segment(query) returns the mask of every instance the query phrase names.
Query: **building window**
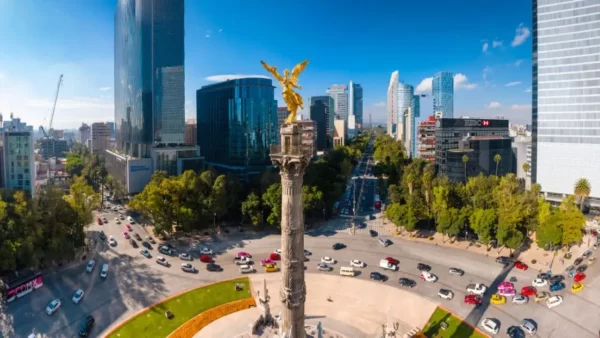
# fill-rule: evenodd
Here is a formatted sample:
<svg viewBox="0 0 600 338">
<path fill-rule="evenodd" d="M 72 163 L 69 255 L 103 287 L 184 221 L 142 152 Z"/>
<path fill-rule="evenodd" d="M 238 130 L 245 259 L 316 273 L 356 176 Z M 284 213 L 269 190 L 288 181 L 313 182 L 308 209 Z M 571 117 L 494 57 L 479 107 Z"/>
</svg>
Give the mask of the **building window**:
<svg viewBox="0 0 600 338">
<path fill-rule="evenodd" d="M 30 186 L 30 181 L 28 180 L 26 180 L 25 183 L 26 186 Z"/>
</svg>

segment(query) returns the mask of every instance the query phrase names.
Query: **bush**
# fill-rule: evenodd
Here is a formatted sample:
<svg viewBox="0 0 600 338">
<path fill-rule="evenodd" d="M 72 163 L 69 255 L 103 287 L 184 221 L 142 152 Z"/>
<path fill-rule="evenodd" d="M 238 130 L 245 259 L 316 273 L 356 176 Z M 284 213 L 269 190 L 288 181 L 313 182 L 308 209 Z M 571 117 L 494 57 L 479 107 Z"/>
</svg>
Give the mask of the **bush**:
<svg viewBox="0 0 600 338">
<path fill-rule="evenodd" d="M 429 236 L 428 239 L 430 240 L 434 240 L 434 237 L 433 236 Z"/>
<path fill-rule="evenodd" d="M 537 262 L 537 260 L 533 259 L 531 262 L 531 264 L 536 264 Z"/>
<path fill-rule="evenodd" d="M 565 253 L 567 254 L 564 254 L 563 258 L 566 259 L 571 259 L 572 257 L 573 256 L 569 253 Z"/>
</svg>

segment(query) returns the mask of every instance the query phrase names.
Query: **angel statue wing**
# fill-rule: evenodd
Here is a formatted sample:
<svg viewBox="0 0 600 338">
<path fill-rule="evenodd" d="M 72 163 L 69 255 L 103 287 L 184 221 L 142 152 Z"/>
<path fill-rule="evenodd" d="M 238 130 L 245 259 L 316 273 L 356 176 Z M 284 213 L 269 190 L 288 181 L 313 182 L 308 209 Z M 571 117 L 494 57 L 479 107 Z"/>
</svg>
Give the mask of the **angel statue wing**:
<svg viewBox="0 0 600 338">
<path fill-rule="evenodd" d="M 292 71 L 291 80 L 294 85 L 298 84 L 297 83 L 297 80 L 299 76 L 304 70 L 308 64 L 309 62 L 308 58 L 307 60 L 304 61 L 295 66 Z"/>
<path fill-rule="evenodd" d="M 282 76 L 277 72 L 277 68 L 269 65 L 263 61 L 262 60 L 260 61 L 264 68 L 270 73 L 280 82 L 281 82 L 284 80 Z"/>
</svg>

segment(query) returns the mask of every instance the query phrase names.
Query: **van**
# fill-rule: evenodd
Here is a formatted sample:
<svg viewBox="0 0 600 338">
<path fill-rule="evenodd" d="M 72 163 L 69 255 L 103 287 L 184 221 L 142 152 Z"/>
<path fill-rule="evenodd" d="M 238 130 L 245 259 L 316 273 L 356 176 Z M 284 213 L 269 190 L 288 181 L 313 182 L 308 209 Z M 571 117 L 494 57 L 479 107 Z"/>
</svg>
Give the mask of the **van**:
<svg viewBox="0 0 600 338">
<path fill-rule="evenodd" d="M 101 278 L 105 278 L 107 277 L 108 269 L 108 264 L 103 264 L 100 275 Z"/>
<path fill-rule="evenodd" d="M 387 270 L 396 271 L 398 270 L 398 266 L 394 264 L 391 264 L 388 260 L 384 259 L 380 261 L 380 267 Z"/>
<path fill-rule="evenodd" d="M 382 246 L 386 247 L 392 244 L 391 240 L 387 239 L 383 237 L 381 237 L 379 238 L 379 242 Z"/>
<path fill-rule="evenodd" d="M 355 270 L 351 267 L 341 267 L 340 270 L 340 275 L 343 276 L 347 276 L 354 277 L 355 275 Z"/>
</svg>

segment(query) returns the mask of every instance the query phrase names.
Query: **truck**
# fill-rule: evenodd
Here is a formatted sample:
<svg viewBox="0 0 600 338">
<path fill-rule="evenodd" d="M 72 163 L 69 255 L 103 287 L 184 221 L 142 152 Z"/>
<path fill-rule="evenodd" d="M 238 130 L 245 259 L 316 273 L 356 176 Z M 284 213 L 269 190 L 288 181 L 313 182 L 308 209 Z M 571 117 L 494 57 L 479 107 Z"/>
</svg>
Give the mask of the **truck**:
<svg viewBox="0 0 600 338">
<path fill-rule="evenodd" d="M 391 264 L 388 260 L 384 259 L 380 261 L 380 267 L 386 270 L 396 271 L 398 270 L 398 266 L 394 264 Z"/>
</svg>

